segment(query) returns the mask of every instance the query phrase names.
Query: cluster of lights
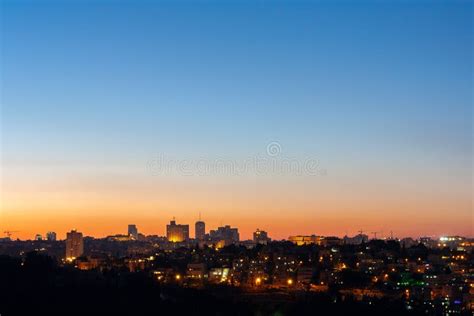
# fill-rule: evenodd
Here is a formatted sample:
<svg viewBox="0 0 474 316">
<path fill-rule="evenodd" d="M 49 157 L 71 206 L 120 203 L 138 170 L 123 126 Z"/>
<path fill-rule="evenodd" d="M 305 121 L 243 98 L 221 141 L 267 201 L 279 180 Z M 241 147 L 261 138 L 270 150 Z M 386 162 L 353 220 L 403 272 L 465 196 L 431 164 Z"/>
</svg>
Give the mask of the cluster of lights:
<svg viewBox="0 0 474 316">
<path fill-rule="evenodd" d="M 440 239 L 439 240 L 444 242 L 445 241 L 459 241 L 464 240 L 460 237 L 440 237 Z"/>
</svg>

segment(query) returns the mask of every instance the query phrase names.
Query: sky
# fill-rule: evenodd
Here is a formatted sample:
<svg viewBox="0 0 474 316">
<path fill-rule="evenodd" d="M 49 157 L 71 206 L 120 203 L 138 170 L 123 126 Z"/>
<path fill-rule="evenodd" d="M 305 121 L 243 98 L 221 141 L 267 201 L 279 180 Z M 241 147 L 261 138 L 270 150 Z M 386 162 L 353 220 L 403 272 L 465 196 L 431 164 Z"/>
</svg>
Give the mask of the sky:
<svg viewBox="0 0 474 316">
<path fill-rule="evenodd" d="M 15 231 L 13 238 L 32 239 L 36 233 L 57 232 L 60 239 L 73 227 L 87 235 L 97 237 L 126 232 L 127 224 L 136 224 L 141 233 L 165 235 L 165 224 L 175 216 L 177 222 L 191 224 L 191 236 L 200 212 L 208 230 L 226 224 L 238 227 L 242 238 L 247 239 L 256 228 L 265 229 L 274 240 L 298 234 L 337 235 L 378 232 L 378 236 L 438 236 L 448 234 L 473 235 L 473 126 L 473 6 L 471 1 L 127 1 L 4 1 L 0 5 L 1 169 L 0 232 Z M 237 167 L 249 161 L 251 167 L 239 172 L 213 168 L 215 161 Z M 284 171 L 279 166 L 289 161 L 298 168 Z M 254 167 L 258 159 L 277 168 Z M 200 166 L 209 166 L 203 173 Z"/>
</svg>

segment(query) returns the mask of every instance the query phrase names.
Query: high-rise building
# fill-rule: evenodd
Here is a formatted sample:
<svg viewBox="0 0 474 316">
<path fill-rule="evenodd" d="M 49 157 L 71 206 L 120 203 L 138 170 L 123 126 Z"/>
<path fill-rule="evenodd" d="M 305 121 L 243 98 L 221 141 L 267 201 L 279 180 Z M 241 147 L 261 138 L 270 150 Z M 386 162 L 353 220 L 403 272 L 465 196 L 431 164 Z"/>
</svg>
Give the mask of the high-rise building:
<svg viewBox="0 0 474 316">
<path fill-rule="evenodd" d="M 84 252 L 83 236 L 82 233 L 75 231 L 77 230 L 71 230 L 73 231 L 67 233 L 66 242 L 66 259 L 73 259 L 82 256 Z"/>
<path fill-rule="evenodd" d="M 56 233 L 54 232 L 50 232 L 52 231 L 48 232 L 47 231 L 46 238 L 49 241 L 56 241 L 57 237 Z"/>
<path fill-rule="evenodd" d="M 205 223 L 202 221 L 197 221 L 195 224 L 195 239 L 199 241 L 201 241 L 205 239 Z"/>
<path fill-rule="evenodd" d="M 189 225 L 176 224 L 176 220 L 172 220 L 167 226 L 166 228 L 167 236 L 168 241 L 173 242 L 183 242 L 188 240 L 189 238 Z"/>
<path fill-rule="evenodd" d="M 134 240 L 137 240 L 138 238 L 138 230 L 135 224 L 129 224 L 128 227 L 128 236 Z"/>
<path fill-rule="evenodd" d="M 239 242 L 239 233 L 237 228 L 232 228 L 228 225 L 225 226 L 221 227 L 220 228 L 219 226 L 217 230 L 211 230 L 209 235 L 212 241 L 226 246 L 232 244 L 234 244 Z"/>
<path fill-rule="evenodd" d="M 270 240 L 266 231 L 262 231 L 257 228 L 257 229 L 253 234 L 253 239 L 254 243 L 259 244 L 266 244 L 271 241 Z"/>
</svg>

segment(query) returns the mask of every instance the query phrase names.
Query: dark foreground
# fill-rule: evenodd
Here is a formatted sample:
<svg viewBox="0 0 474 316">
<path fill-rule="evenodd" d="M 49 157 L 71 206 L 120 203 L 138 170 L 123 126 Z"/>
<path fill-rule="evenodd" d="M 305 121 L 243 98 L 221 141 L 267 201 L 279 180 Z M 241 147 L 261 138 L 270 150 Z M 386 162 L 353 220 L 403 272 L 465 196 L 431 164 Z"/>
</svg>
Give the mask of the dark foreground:
<svg viewBox="0 0 474 316">
<path fill-rule="evenodd" d="M 1 316 L 20 315 L 198 315 L 382 315 L 386 316 L 419 315 L 404 309 L 401 302 L 380 300 L 369 303 L 341 300 L 334 296 L 301 291 L 285 292 L 251 292 L 232 287 L 211 287 L 204 289 L 185 288 L 169 285 L 161 285 L 155 282 L 145 273 L 126 273 L 115 271 L 98 274 L 56 266 L 51 258 L 39 255 L 30 257 L 24 263 L 19 259 L 0 255 L 0 312 Z"/>
</svg>

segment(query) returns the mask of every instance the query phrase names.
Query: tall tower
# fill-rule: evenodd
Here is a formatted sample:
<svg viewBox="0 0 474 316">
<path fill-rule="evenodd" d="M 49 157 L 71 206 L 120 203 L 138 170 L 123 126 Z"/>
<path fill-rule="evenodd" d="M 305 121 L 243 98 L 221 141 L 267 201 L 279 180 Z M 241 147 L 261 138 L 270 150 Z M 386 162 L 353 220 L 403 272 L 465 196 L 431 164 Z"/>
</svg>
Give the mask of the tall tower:
<svg viewBox="0 0 474 316">
<path fill-rule="evenodd" d="M 205 236 L 205 222 L 201 221 L 197 221 L 195 224 L 195 239 L 200 241 L 204 240 Z"/>
<path fill-rule="evenodd" d="M 201 212 L 199 212 L 199 219 L 195 224 L 195 239 L 199 241 L 200 241 L 204 240 L 205 236 L 205 222 L 201 221 Z"/>
<path fill-rule="evenodd" d="M 71 230 L 73 231 L 67 233 L 66 242 L 66 256 L 65 254 L 66 259 L 73 259 L 81 256 L 84 252 L 83 236 L 82 233 L 75 231 L 77 230 Z"/>
</svg>

